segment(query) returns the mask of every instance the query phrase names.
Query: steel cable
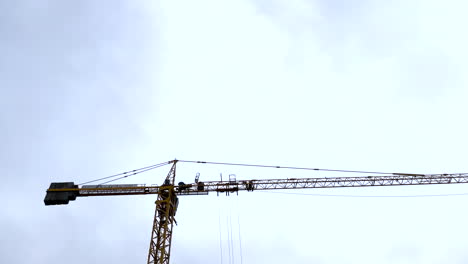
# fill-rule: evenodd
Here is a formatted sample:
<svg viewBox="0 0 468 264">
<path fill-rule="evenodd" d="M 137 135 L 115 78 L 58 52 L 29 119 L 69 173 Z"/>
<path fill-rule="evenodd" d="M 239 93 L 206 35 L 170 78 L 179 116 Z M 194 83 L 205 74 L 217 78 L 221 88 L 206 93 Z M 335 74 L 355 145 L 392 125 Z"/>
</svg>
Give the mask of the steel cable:
<svg viewBox="0 0 468 264">
<path fill-rule="evenodd" d="M 154 169 L 170 164 L 173 161 L 170 161 L 166 162 L 152 165 L 137 169 L 117 174 L 112 175 L 105 177 L 81 183 L 78 185 L 82 185 L 107 179 L 120 176 L 122 176 L 118 178 L 100 184 L 103 184 L 121 179 L 141 173 Z"/>
<path fill-rule="evenodd" d="M 233 163 L 217 162 L 201 161 L 197 161 L 179 160 L 179 162 L 190 163 L 206 164 L 217 165 L 240 166 L 249 167 L 270 168 L 286 169 L 303 170 L 323 171 L 338 172 L 358 173 L 373 174 L 383 174 L 390 175 L 399 174 L 397 173 L 383 172 L 361 171 L 352 170 L 330 169 L 321 169 L 317 168 L 299 167 L 285 166 L 265 165 L 253 164 Z"/>
</svg>

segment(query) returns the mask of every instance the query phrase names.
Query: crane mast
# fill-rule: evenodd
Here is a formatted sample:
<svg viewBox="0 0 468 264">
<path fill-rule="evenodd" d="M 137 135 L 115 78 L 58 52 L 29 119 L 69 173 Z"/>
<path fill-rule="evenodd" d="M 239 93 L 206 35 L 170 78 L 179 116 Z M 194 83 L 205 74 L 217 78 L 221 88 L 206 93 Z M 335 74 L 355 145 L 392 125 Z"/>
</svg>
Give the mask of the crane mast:
<svg viewBox="0 0 468 264">
<path fill-rule="evenodd" d="M 418 174 L 396 173 L 386 176 L 337 177 L 319 178 L 297 178 L 277 179 L 255 180 L 256 179 L 238 181 L 231 178 L 227 181 L 213 181 L 201 182 L 196 178 L 195 183 L 187 184 L 180 182 L 177 186 L 175 182 L 177 159 L 169 162 L 172 166 L 163 184 L 159 186 L 136 184 L 96 185 L 84 185 L 80 187 L 72 182 L 51 183 L 44 200 L 45 205 L 54 205 L 67 204 L 78 197 L 120 195 L 140 195 L 153 194 L 157 195 L 155 211 L 147 263 L 156 264 L 169 264 L 173 226 L 176 222 L 175 217 L 178 205 L 178 196 L 193 195 L 207 195 L 212 192 L 229 194 L 235 192 L 243 191 L 289 189 L 329 188 L 346 187 L 398 186 L 446 184 L 455 184 L 468 183 L 468 173 L 450 174 Z"/>
<path fill-rule="evenodd" d="M 174 186 L 176 167 L 176 163 L 175 161 L 163 185 L 159 188 L 156 203 L 155 201 L 156 206 L 149 251 L 147 263 L 169 264 L 173 225 L 175 221 L 175 215 L 178 205 L 178 199 L 175 193 Z"/>
</svg>

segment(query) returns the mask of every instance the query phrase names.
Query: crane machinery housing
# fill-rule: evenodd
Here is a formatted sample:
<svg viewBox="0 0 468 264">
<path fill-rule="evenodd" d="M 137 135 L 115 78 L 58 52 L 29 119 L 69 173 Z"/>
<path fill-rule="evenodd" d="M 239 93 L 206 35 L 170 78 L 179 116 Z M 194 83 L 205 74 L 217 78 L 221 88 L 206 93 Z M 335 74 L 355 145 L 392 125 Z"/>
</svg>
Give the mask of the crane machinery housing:
<svg viewBox="0 0 468 264">
<path fill-rule="evenodd" d="M 180 182 L 175 184 L 176 168 L 177 162 L 182 162 L 265 167 L 274 168 L 283 168 L 309 170 L 322 170 L 324 169 L 273 166 L 192 161 L 173 160 L 166 162 L 112 176 L 122 176 L 113 181 L 169 164 L 173 164 L 162 185 L 124 184 L 81 185 L 70 182 L 63 182 L 51 183 L 44 200 L 45 205 L 62 205 L 74 200 L 78 197 L 97 196 L 140 195 L 153 194 L 157 195 L 155 212 L 152 229 L 150 245 L 148 254 L 147 263 L 168 264 L 170 259 L 172 234 L 179 201 L 178 196 L 197 195 L 207 195 L 212 192 L 228 194 L 232 192 L 262 190 L 293 189 L 324 188 L 351 187 L 392 186 L 423 185 L 446 184 L 468 183 L 468 173 L 448 174 L 420 174 L 398 173 L 373 173 L 386 175 L 382 176 L 338 177 L 316 178 L 300 178 L 251 180 L 236 180 L 234 176 L 225 181 L 199 181 L 199 174 L 195 179 L 195 183 L 187 184 Z M 369 173 L 373 172 L 334 170 L 324 170 L 327 171 Z M 97 180 L 110 178 L 106 177 Z"/>
</svg>

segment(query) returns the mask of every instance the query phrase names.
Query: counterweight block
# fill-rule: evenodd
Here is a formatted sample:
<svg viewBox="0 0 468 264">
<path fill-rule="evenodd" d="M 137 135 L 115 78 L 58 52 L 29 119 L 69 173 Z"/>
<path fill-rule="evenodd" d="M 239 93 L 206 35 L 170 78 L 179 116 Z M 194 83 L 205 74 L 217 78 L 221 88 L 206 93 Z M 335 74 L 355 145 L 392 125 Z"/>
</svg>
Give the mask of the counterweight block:
<svg viewBox="0 0 468 264">
<path fill-rule="evenodd" d="M 60 189 L 77 189 L 79 185 L 75 185 L 74 182 L 59 182 L 57 183 L 51 183 L 44 200 L 45 205 L 57 205 L 68 204 L 70 200 L 75 200 L 78 195 L 79 195 L 79 191 L 48 191 L 51 189 L 59 190 Z"/>
</svg>

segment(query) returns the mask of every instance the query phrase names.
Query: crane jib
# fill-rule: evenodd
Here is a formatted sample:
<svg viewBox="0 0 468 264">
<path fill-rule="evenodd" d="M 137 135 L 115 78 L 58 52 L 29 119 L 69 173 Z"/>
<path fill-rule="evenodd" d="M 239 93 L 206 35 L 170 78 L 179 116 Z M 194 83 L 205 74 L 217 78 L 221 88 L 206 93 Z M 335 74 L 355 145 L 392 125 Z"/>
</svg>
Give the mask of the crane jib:
<svg viewBox="0 0 468 264">
<path fill-rule="evenodd" d="M 164 185 L 160 186 L 154 185 L 130 184 L 98 185 L 83 185 L 80 188 L 72 182 L 51 183 L 44 200 L 45 205 L 54 205 L 67 204 L 78 197 L 87 196 L 130 195 L 158 194 L 159 190 L 167 188 L 174 189 L 177 195 L 206 195 L 211 192 L 224 193 L 229 193 L 241 191 L 267 190 L 276 189 L 294 189 L 317 188 L 354 187 L 379 186 L 425 185 L 432 184 L 445 184 L 468 183 L 468 174 L 452 174 L 426 175 L 422 176 L 418 175 L 398 174 L 400 175 L 384 176 L 344 177 L 320 178 L 299 178 L 279 179 L 257 180 L 219 181 L 198 182 L 189 184 L 179 183 L 179 185 Z"/>
</svg>

